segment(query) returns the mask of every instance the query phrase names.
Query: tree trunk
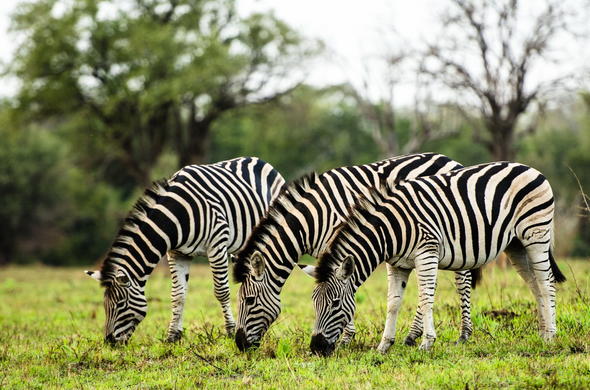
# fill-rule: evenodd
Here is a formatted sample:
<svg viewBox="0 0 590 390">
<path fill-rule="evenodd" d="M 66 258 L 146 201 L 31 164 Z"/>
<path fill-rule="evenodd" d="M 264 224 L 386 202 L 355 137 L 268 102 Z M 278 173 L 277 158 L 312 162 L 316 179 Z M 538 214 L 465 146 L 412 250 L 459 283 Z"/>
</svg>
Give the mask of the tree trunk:
<svg viewBox="0 0 590 390">
<path fill-rule="evenodd" d="M 382 158 L 390 158 L 399 155 L 399 149 L 396 135 L 394 129 L 390 129 L 386 130 L 384 128 L 383 132 L 384 132 L 379 140 L 374 140 L 377 142 L 382 154 Z"/>
<path fill-rule="evenodd" d="M 501 139 L 495 141 L 492 145 L 490 150 L 489 150 L 491 154 L 494 161 L 513 161 L 515 157 L 514 147 L 505 140 Z"/>
<path fill-rule="evenodd" d="M 488 132 L 492 141 L 486 145 L 494 161 L 514 161 L 516 153 L 516 150 L 514 144 L 514 124 L 503 124 L 499 125 L 493 124 L 487 127 Z"/>
<path fill-rule="evenodd" d="M 211 140 L 210 131 L 212 123 L 212 120 L 208 118 L 204 118 L 203 120 L 192 120 L 192 117 L 187 127 L 188 127 L 187 137 L 183 145 L 180 145 L 179 152 L 179 164 L 181 168 L 187 165 L 196 164 L 202 164 L 207 162 L 210 155 L 210 150 Z"/>
</svg>

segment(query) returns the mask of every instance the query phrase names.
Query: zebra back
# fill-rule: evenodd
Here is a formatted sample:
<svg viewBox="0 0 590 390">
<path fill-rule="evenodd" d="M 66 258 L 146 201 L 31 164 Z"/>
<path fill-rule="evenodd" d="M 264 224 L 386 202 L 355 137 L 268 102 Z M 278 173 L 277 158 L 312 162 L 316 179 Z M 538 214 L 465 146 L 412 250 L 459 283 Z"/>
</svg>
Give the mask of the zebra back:
<svg viewBox="0 0 590 390">
<path fill-rule="evenodd" d="M 240 157 L 218 163 L 222 166 L 250 185 L 258 194 L 265 197 L 268 203 L 277 197 L 285 184 L 285 180 L 273 166 L 256 157 Z"/>
<path fill-rule="evenodd" d="M 247 277 L 249 270 L 248 262 L 253 253 L 257 251 L 264 253 L 267 260 L 273 264 L 272 269 L 280 274 L 278 279 L 285 279 L 303 253 L 308 253 L 317 257 L 326 247 L 337 227 L 349 213 L 349 208 L 353 206 L 360 196 L 368 196 L 372 188 L 379 187 L 384 183 L 392 183 L 426 174 L 432 174 L 450 171 L 463 166 L 443 155 L 434 153 L 425 153 L 396 157 L 365 165 L 342 167 L 330 170 L 318 175 L 314 173 L 304 176 L 287 185 L 271 206 L 266 216 L 256 227 L 242 250 L 237 257 L 234 269 L 234 279 L 240 283 Z M 268 242 L 278 242 L 277 247 L 270 252 Z"/>
<path fill-rule="evenodd" d="M 422 245 L 431 245 L 427 242 L 438 241 L 441 247 L 441 266 L 447 269 L 459 270 L 475 268 L 494 258 L 515 238 L 521 239 L 529 229 L 544 228 L 552 237 L 553 196 L 547 180 L 537 171 L 521 164 L 500 162 L 461 169 L 441 175 L 421 177 L 371 192 L 371 196 L 359 200 L 333 239 L 329 248 L 320 259 L 316 273 L 318 282 L 327 281 L 344 257 L 353 252 L 353 257 L 359 266 L 354 268 L 361 284 L 380 262 L 393 259 L 395 266 L 416 251 L 423 251 Z M 526 224 L 532 217 L 536 218 L 531 226 Z"/>
<path fill-rule="evenodd" d="M 269 164 L 257 158 L 243 157 L 217 163 L 204 165 L 189 165 L 176 172 L 170 179 L 158 182 L 148 189 L 139 200 L 123 224 L 109 253 L 103 264 L 103 274 L 107 275 L 117 266 L 122 267 L 139 280 L 145 280 L 162 257 L 167 251 L 174 250 L 185 255 L 206 254 L 207 247 L 216 237 L 222 226 L 227 230 L 227 237 L 224 243 L 230 253 L 241 247 L 253 228 L 265 214 L 272 200 L 276 197 L 284 183 L 282 176 Z"/>
</svg>

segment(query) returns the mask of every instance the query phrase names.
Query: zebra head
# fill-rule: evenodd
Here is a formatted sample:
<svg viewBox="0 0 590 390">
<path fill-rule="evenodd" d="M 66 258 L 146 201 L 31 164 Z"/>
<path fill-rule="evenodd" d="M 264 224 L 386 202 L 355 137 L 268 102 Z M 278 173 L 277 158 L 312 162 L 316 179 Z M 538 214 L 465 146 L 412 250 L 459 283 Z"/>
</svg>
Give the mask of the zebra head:
<svg viewBox="0 0 590 390">
<path fill-rule="evenodd" d="M 351 279 L 354 269 L 354 261 L 352 256 L 348 255 L 339 266 L 332 268 L 330 275 L 319 277 L 317 268 L 313 266 L 299 266 L 303 271 L 319 281 L 312 294 L 313 305 L 316 315 L 316 319 L 310 345 L 311 351 L 315 354 L 328 357 L 334 350 L 337 342 L 345 327 L 353 318 L 355 311 L 354 287 Z"/>
<path fill-rule="evenodd" d="M 137 281 L 132 280 L 124 270 L 119 269 L 113 274 L 103 274 L 99 271 L 84 271 L 87 275 L 101 282 L 101 285 L 105 287 L 104 297 L 105 319 L 105 341 L 111 345 L 118 344 L 126 344 L 137 326 L 146 317 L 147 307 L 147 300 L 144 293 L 144 288 L 137 283 Z"/>
<path fill-rule="evenodd" d="M 280 313 L 281 309 L 279 293 L 274 290 L 265 275 L 265 264 L 264 259 L 260 253 L 256 252 L 250 258 L 250 260 L 245 262 L 249 269 L 248 275 L 242 280 L 238 293 L 238 304 L 237 327 L 235 338 L 236 344 L 241 352 L 253 347 L 258 347 L 261 339 L 268 329 L 271 323 L 274 322 Z"/>
</svg>

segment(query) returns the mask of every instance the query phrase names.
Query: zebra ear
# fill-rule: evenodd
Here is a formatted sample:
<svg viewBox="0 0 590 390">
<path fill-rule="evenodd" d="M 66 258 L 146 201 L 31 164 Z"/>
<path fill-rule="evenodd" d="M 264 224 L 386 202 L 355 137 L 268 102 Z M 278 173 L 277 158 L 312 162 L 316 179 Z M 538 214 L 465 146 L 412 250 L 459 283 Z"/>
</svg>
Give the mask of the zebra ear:
<svg viewBox="0 0 590 390">
<path fill-rule="evenodd" d="M 254 254 L 250 261 L 250 265 L 252 273 L 252 274 L 255 278 L 259 280 L 262 279 L 264 273 L 265 265 L 263 257 L 258 253 L 257 253 L 255 254 Z"/>
<path fill-rule="evenodd" d="M 341 265 L 338 268 L 335 275 L 337 279 L 344 281 L 350 278 L 352 275 L 354 271 L 354 259 L 352 255 L 347 255 L 343 260 Z"/>
<path fill-rule="evenodd" d="M 100 282 L 102 280 L 102 276 L 100 271 L 90 271 L 86 270 L 85 273 L 86 274 L 92 278 Z"/>
<path fill-rule="evenodd" d="M 299 268 L 304 272 L 311 277 L 315 279 L 317 276 L 316 271 L 316 267 L 311 265 L 304 265 L 298 264 Z"/>
<path fill-rule="evenodd" d="M 233 255 L 235 254 L 230 254 L 229 256 L 230 262 L 231 264 L 235 264 L 237 260 L 237 256 Z"/>
</svg>

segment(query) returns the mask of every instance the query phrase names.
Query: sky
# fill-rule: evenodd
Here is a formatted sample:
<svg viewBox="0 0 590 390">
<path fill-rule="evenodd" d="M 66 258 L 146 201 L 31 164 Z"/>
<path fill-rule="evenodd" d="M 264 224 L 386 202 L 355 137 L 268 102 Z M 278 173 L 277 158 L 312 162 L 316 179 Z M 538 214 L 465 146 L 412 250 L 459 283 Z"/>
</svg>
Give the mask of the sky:
<svg viewBox="0 0 590 390">
<path fill-rule="evenodd" d="M 382 56 L 384 52 L 390 49 L 391 44 L 386 37 L 393 36 L 393 28 L 405 40 L 414 42 L 432 35 L 435 31 L 436 17 L 441 8 L 441 1 L 425 0 L 402 1 L 380 0 L 366 0 L 362 1 L 346 0 L 300 0 L 296 1 L 284 0 L 242 0 L 239 4 L 242 12 L 272 10 L 276 15 L 307 36 L 320 39 L 326 43 L 328 51 L 320 69 L 310 75 L 310 80 L 317 83 L 328 82 L 337 82 L 357 78 L 358 74 L 365 71 L 363 62 Z"/>
<path fill-rule="evenodd" d="M 351 81 L 358 82 L 366 75 L 366 63 L 382 54 L 387 45 L 382 38 L 395 25 L 396 30 L 408 32 L 408 39 L 414 40 L 434 30 L 428 27 L 433 26 L 436 20 L 437 1 L 429 0 L 415 0 L 411 2 L 405 2 L 386 0 L 366 0 L 362 1 L 344 0 L 300 0 L 296 1 L 286 0 L 239 0 L 238 5 L 240 14 L 271 10 L 279 17 L 309 38 L 321 39 L 326 45 L 327 51 L 319 60 L 312 63 L 307 71 L 309 83 L 320 86 Z M 0 61 L 9 62 L 14 48 L 14 42 L 7 33 L 10 16 L 19 0 L 2 0 L 3 5 L 0 9 Z M 2 80 L 0 84 L 0 96 L 9 96 L 15 89 L 14 81 Z"/>
<path fill-rule="evenodd" d="M 358 87 L 367 79 L 373 78 L 369 94 L 376 97 L 383 93 L 379 86 L 382 69 L 376 68 L 380 58 L 389 51 L 402 50 L 416 46 L 428 39 L 432 39 L 438 31 L 439 18 L 447 2 L 432 0 L 416 0 L 410 1 L 388 0 L 298 0 L 237 0 L 238 8 L 241 15 L 259 11 L 271 11 L 307 37 L 321 39 L 326 45 L 327 51 L 321 58 L 309 65 L 307 82 L 319 86 L 345 82 L 351 82 Z M 10 22 L 9 16 L 19 0 L 2 0 L 0 11 L 0 61 L 9 62 L 14 48 L 13 40 L 6 32 Z M 572 42 L 565 42 L 563 46 L 570 49 L 572 60 L 567 62 L 574 66 L 582 66 L 590 63 L 590 50 L 581 50 L 577 47 L 572 48 Z M 405 85 L 401 85 L 396 97 L 397 103 L 410 104 L 413 100 L 413 80 Z M 8 96 L 15 91 L 16 84 L 9 80 L 0 80 L 0 96 Z M 590 17 L 590 0 L 575 0 L 587 5 L 583 11 Z M 541 69 L 539 78 L 555 70 Z"/>
</svg>

